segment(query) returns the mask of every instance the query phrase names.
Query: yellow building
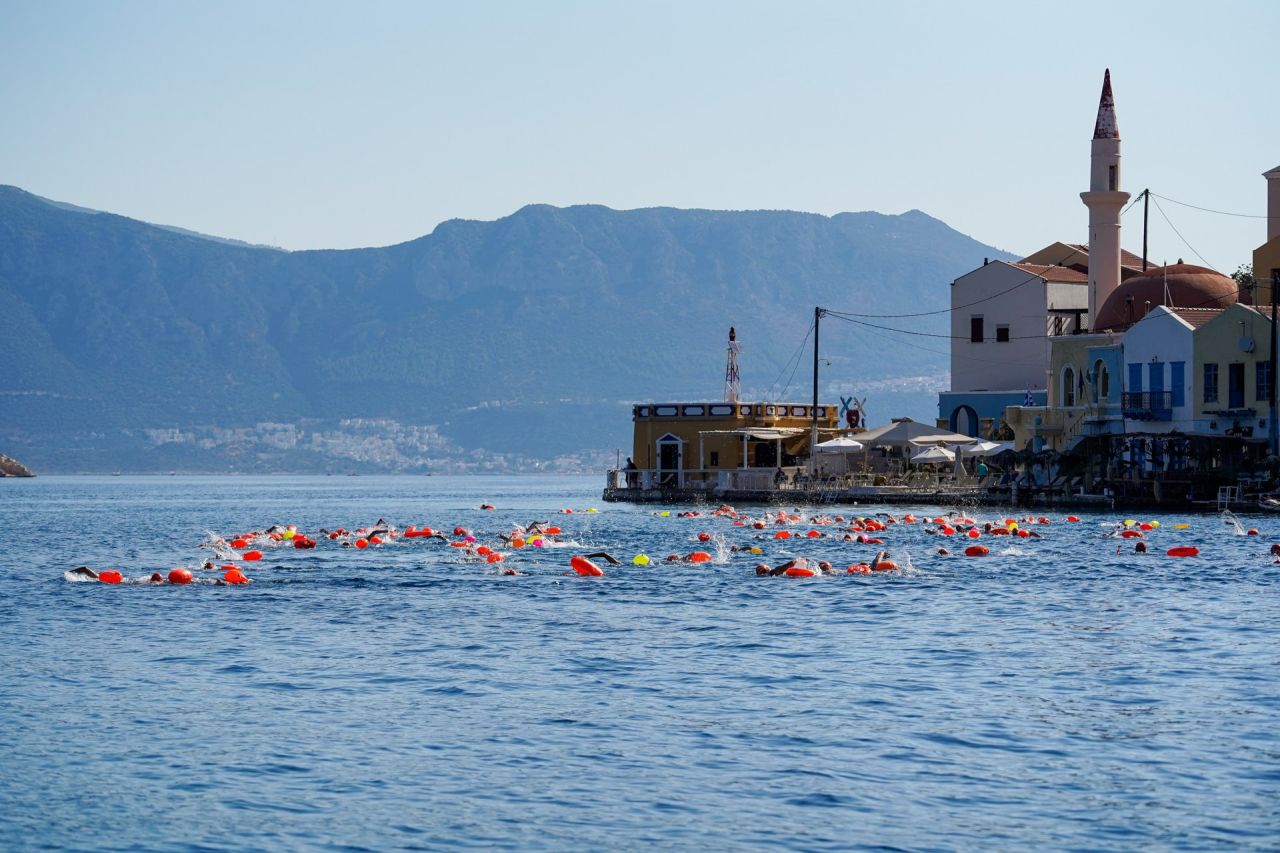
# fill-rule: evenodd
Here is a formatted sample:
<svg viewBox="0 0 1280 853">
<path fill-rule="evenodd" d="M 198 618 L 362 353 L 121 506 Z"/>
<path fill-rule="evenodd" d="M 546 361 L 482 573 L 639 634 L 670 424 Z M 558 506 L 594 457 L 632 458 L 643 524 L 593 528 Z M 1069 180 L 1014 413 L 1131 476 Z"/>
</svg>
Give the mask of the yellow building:
<svg viewBox="0 0 1280 853">
<path fill-rule="evenodd" d="M 810 403 L 721 402 L 647 403 L 633 406 L 634 439 L 629 468 L 622 469 L 629 487 L 771 489 L 779 467 L 790 473 L 808 456 L 815 411 Z M 830 405 L 817 406 L 817 428 L 828 435 L 837 427 L 837 407 Z"/>
<path fill-rule="evenodd" d="M 1252 262 L 1253 273 L 1258 286 L 1255 304 L 1262 305 L 1270 305 L 1273 276 L 1280 268 L 1280 166 L 1263 174 L 1267 181 L 1268 200 L 1267 205 L 1267 241 L 1254 250 Z"/>
</svg>

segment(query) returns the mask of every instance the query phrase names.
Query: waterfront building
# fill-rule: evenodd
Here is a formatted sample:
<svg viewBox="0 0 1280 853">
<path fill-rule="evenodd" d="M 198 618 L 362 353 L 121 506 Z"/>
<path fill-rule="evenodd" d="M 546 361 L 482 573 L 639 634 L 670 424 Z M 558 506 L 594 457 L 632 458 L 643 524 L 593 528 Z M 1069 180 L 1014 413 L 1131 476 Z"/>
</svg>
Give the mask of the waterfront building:
<svg viewBox="0 0 1280 853">
<path fill-rule="evenodd" d="M 1015 262 L 992 261 L 953 281 L 951 291 L 951 389 L 940 394 L 938 426 L 985 437 L 1006 437 L 1002 423 L 1008 406 L 1045 406 L 1051 377 L 1051 338 L 1089 331 L 1102 305 L 1123 280 L 1142 274 L 1144 259 L 1120 248 L 1120 211 L 1130 195 L 1121 190 L 1120 140 L 1108 70 L 1104 78 L 1092 144 L 1090 189 L 1080 195 L 1089 210 L 1089 244 L 1055 242 Z"/>
<path fill-rule="evenodd" d="M 1269 306 L 1274 278 L 1280 270 L 1280 165 L 1263 174 L 1267 182 L 1267 216 L 1266 241 L 1254 251 L 1252 259 L 1252 268 L 1257 287 L 1257 294 L 1253 304 Z"/>
</svg>

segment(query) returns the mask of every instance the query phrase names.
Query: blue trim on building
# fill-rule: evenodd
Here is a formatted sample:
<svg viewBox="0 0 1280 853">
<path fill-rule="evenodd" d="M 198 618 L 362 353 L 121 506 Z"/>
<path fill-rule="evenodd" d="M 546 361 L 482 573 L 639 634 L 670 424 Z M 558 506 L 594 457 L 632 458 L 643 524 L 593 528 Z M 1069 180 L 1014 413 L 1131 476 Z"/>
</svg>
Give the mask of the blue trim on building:
<svg viewBox="0 0 1280 853">
<path fill-rule="evenodd" d="M 1023 391 L 983 392 L 941 392 L 939 398 L 939 419 L 944 420 L 950 430 L 974 434 L 978 423 L 989 418 L 995 426 L 1003 420 L 1006 407 L 1024 405 L 1029 392 L 1033 406 L 1045 406 L 1047 398 L 1045 390 Z M 970 426 L 969 420 L 977 421 Z"/>
</svg>

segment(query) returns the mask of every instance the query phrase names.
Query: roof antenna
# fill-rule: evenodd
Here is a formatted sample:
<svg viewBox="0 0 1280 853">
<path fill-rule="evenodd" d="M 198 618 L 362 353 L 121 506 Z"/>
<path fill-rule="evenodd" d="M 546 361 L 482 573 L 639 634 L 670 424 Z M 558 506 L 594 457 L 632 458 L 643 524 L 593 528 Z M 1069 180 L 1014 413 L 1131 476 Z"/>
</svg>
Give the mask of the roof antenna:
<svg viewBox="0 0 1280 853">
<path fill-rule="evenodd" d="M 738 404 L 740 397 L 740 379 L 738 361 L 738 357 L 741 351 L 741 346 L 736 340 L 736 331 L 732 325 L 729 331 L 727 357 L 725 376 L 725 401 L 731 403 Z"/>
</svg>

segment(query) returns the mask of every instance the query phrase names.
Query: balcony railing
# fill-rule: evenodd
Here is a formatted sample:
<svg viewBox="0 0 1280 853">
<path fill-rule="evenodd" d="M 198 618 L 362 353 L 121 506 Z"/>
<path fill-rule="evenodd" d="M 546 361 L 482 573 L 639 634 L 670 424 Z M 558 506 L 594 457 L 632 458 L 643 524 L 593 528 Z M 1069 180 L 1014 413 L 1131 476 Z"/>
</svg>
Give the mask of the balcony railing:
<svg viewBox="0 0 1280 853">
<path fill-rule="evenodd" d="M 1146 392 L 1126 392 L 1122 394 L 1121 405 L 1124 417 L 1128 419 L 1141 420 L 1167 421 L 1172 419 L 1172 391 L 1148 391 Z"/>
</svg>

